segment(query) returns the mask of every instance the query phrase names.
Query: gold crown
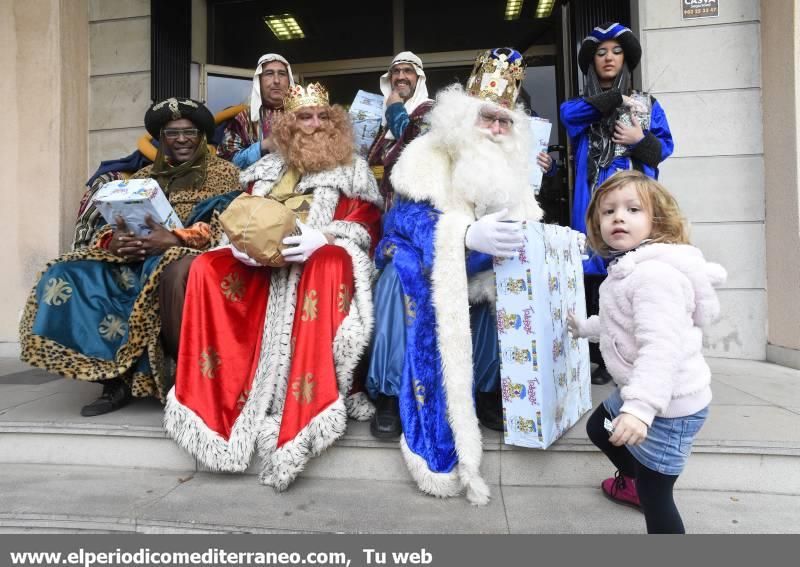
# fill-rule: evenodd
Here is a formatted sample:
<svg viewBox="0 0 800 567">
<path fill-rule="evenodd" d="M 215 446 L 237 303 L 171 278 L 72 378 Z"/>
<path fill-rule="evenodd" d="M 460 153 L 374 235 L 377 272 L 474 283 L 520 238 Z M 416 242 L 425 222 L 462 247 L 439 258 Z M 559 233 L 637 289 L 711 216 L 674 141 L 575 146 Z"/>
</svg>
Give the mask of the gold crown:
<svg viewBox="0 0 800 567">
<path fill-rule="evenodd" d="M 292 112 L 302 107 L 313 106 L 329 106 L 329 95 L 327 90 L 319 83 L 311 83 L 305 88 L 298 84 L 290 87 L 287 95 L 284 100 L 284 110 L 288 112 Z"/>
<path fill-rule="evenodd" d="M 471 74 L 467 82 L 466 90 L 469 95 L 501 105 L 508 108 L 513 108 L 520 90 L 525 70 L 525 63 L 521 53 L 511 48 L 489 49 L 477 57 Z"/>
</svg>

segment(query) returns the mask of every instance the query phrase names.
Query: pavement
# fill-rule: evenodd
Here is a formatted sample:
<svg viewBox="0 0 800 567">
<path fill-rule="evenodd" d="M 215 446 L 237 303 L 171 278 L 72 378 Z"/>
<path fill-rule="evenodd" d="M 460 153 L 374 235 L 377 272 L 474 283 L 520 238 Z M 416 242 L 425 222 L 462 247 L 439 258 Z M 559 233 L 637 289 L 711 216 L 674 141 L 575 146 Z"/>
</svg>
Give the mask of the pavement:
<svg viewBox="0 0 800 567">
<path fill-rule="evenodd" d="M 610 502 L 602 496 L 598 483 L 613 471 L 605 459 L 590 445 L 580 423 L 546 452 L 503 446 L 501 434 L 485 431 L 484 473 L 494 497 L 487 507 L 473 507 L 463 498 L 441 500 L 420 494 L 404 469 L 396 444 L 372 440 L 365 425 L 352 422 L 345 439 L 313 462 L 289 490 L 280 494 L 257 483 L 257 465 L 244 475 L 211 474 L 167 438 L 161 427 L 161 407 L 152 400 L 140 400 L 117 412 L 89 419 L 79 417 L 79 408 L 100 393 L 97 385 L 59 378 L 10 359 L 0 359 L 0 532 L 72 533 L 77 532 L 206 533 L 229 532 L 272 533 L 645 533 L 642 514 Z M 800 533 L 800 371 L 758 361 L 711 359 L 714 397 L 709 420 L 701 432 L 686 471 L 676 485 L 676 500 L 689 533 Z M 593 387 L 595 404 L 605 397 L 612 386 Z"/>
</svg>

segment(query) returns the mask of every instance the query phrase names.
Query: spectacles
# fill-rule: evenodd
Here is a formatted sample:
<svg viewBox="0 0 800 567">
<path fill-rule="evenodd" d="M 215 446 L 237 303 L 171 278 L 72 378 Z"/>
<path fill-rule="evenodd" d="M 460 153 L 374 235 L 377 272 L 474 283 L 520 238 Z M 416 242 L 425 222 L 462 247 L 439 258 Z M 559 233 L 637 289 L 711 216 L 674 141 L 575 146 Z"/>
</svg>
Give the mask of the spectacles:
<svg viewBox="0 0 800 567">
<path fill-rule="evenodd" d="M 601 57 L 605 56 L 608 52 L 608 48 L 598 48 L 596 51 L 596 56 Z M 616 55 L 623 54 L 624 50 L 621 46 L 616 46 L 611 49 L 612 53 Z"/>
<path fill-rule="evenodd" d="M 479 115 L 480 120 L 483 125 L 490 126 L 496 121 L 501 128 L 502 129 L 508 129 L 514 124 L 514 120 L 508 116 L 498 115 L 492 115 L 484 112 L 480 112 Z"/>
<path fill-rule="evenodd" d="M 175 140 L 179 138 L 183 135 L 187 139 L 192 140 L 196 140 L 199 136 L 199 130 L 196 128 L 187 128 L 183 129 L 164 129 L 163 132 L 164 137 L 169 140 Z"/>
</svg>

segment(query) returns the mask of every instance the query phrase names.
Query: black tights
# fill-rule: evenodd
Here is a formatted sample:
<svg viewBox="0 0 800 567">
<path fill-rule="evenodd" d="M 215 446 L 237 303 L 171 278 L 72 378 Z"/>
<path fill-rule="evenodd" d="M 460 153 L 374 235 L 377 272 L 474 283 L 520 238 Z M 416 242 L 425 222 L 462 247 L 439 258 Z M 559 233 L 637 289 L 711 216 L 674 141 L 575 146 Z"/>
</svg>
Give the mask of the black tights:
<svg viewBox="0 0 800 567">
<path fill-rule="evenodd" d="M 636 479 L 636 487 L 645 518 L 648 533 L 669 534 L 684 534 L 685 528 L 673 498 L 673 487 L 679 476 L 666 475 L 652 470 L 638 462 L 624 446 L 616 447 L 609 442 L 609 434 L 603 426 L 604 420 L 612 418 L 601 404 L 587 420 L 587 433 L 590 439 L 609 459 L 623 475 Z"/>
</svg>

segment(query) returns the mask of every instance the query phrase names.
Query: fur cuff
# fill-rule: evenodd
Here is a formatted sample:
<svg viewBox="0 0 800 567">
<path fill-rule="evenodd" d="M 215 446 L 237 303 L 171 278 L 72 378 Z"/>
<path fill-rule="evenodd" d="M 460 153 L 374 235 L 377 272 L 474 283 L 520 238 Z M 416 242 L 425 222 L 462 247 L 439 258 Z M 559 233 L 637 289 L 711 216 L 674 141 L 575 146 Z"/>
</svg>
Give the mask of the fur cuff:
<svg viewBox="0 0 800 567">
<path fill-rule="evenodd" d="M 338 238 L 350 240 L 356 244 L 360 248 L 366 251 L 370 248 L 371 239 L 367 231 L 363 226 L 356 222 L 342 221 L 334 220 L 328 226 L 323 229 L 324 233 L 330 234 Z"/>
<path fill-rule="evenodd" d="M 593 96 L 583 98 L 585 101 L 596 108 L 604 117 L 622 104 L 623 101 L 622 96 L 619 90 L 612 89 Z"/>
<path fill-rule="evenodd" d="M 653 168 L 657 168 L 661 161 L 662 151 L 662 146 L 660 141 L 655 135 L 650 132 L 646 132 L 645 137 L 630 149 L 630 155 L 637 160 Z"/>
</svg>

